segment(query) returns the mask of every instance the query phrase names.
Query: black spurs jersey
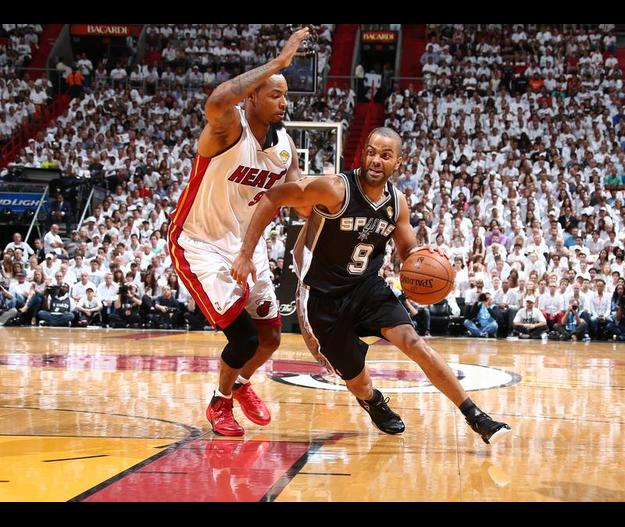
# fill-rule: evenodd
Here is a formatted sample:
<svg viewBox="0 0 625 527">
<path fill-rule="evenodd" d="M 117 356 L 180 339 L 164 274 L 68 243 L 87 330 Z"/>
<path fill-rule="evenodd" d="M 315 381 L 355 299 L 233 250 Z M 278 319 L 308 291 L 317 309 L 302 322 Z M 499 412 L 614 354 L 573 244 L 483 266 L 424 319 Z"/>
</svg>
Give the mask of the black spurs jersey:
<svg viewBox="0 0 625 527">
<path fill-rule="evenodd" d="M 384 195 L 379 203 L 375 204 L 367 197 L 359 182 L 358 175 L 360 169 L 338 174 L 344 178 L 346 188 L 345 199 L 342 209 L 335 214 L 328 214 L 315 207 L 300 234 L 293 250 L 295 271 L 301 282 L 318 291 L 334 296 L 339 296 L 350 290 L 365 277 L 378 273 L 383 263 L 387 243 L 395 229 L 399 213 L 399 192 L 387 181 Z"/>
</svg>

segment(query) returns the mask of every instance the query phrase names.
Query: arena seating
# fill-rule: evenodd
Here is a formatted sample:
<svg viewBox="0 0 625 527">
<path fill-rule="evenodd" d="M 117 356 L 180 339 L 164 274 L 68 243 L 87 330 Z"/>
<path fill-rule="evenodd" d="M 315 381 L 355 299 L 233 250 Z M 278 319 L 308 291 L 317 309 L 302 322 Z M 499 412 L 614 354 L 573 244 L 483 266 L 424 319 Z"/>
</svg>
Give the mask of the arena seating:
<svg viewBox="0 0 625 527">
<path fill-rule="evenodd" d="M 404 137 L 404 163 L 395 183 L 404 191 L 411 206 L 411 220 L 422 244 L 438 244 L 461 260 L 456 288 L 451 296 L 473 305 L 481 292 L 489 292 L 500 307 L 510 303 L 500 284 L 513 273 L 511 287 L 516 288 L 515 308 L 523 307 L 528 291 L 538 296 L 538 307 L 559 320 L 567 310 L 574 290 L 582 287 L 583 314 L 593 338 L 602 338 L 605 324 L 598 325 L 596 278 L 604 278 L 611 303 L 608 319 L 614 321 L 616 310 L 616 287 L 625 277 L 622 255 L 625 244 L 625 223 L 623 213 L 624 166 L 622 111 L 623 88 L 622 71 L 615 54 L 614 26 L 567 27 L 552 25 L 450 25 L 432 24 L 427 27 L 425 53 L 415 58 L 423 67 L 423 90 L 398 89 L 386 100 L 386 123 Z M 396 272 L 399 264 L 394 254 L 387 265 Z M 550 295 L 548 284 L 557 282 L 557 293 Z M 537 264 L 528 257 L 535 252 Z M 474 286 L 481 279 L 484 289 Z M 492 242 L 495 231 L 499 240 Z"/>
</svg>

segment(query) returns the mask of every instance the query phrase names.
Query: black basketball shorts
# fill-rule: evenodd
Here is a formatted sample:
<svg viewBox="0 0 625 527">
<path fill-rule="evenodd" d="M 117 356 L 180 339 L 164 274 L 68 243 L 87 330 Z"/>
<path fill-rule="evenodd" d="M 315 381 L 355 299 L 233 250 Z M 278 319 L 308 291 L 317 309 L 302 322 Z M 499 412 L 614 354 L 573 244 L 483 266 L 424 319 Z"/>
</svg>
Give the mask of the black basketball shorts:
<svg viewBox="0 0 625 527">
<path fill-rule="evenodd" d="M 365 279 L 344 296 L 335 297 L 318 291 L 300 283 L 297 294 L 298 317 L 301 331 L 308 348 L 316 359 L 345 380 L 351 380 L 361 373 L 364 367 L 368 345 L 359 337 L 374 336 L 382 337 L 381 330 L 404 324 L 413 325 L 409 314 L 382 277 L 374 275 Z"/>
</svg>

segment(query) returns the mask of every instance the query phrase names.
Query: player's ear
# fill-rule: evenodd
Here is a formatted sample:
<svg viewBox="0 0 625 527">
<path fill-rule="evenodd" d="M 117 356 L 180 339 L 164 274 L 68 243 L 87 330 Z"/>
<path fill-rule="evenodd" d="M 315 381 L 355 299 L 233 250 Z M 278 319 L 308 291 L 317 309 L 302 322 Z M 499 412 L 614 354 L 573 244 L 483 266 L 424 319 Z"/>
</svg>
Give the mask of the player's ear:
<svg viewBox="0 0 625 527">
<path fill-rule="evenodd" d="M 403 159 L 401 155 L 399 156 L 398 156 L 394 169 L 397 170 L 398 170 L 403 162 Z"/>
<path fill-rule="evenodd" d="M 258 91 L 256 90 L 245 99 L 246 104 L 250 104 L 251 106 L 255 106 L 256 104 Z"/>
</svg>

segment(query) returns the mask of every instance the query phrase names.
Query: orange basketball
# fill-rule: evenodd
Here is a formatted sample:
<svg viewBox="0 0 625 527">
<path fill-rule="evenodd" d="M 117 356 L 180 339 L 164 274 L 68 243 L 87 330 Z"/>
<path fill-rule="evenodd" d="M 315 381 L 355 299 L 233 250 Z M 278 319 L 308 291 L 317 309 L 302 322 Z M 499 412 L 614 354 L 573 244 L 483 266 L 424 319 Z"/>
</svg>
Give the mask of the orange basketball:
<svg viewBox="0 0 625 527">
<path fill-rule="evenodd" d="M 407 297 L 420 304 L 426 305 L 440 302 L 450 293 L 454 286 L 455 272 L 449 259 L 437 252 L 430 252 L 427 248 L 423 247 L 411 254 L 403 263 L 400 273 L 401 286 Z"/>
</svg>

